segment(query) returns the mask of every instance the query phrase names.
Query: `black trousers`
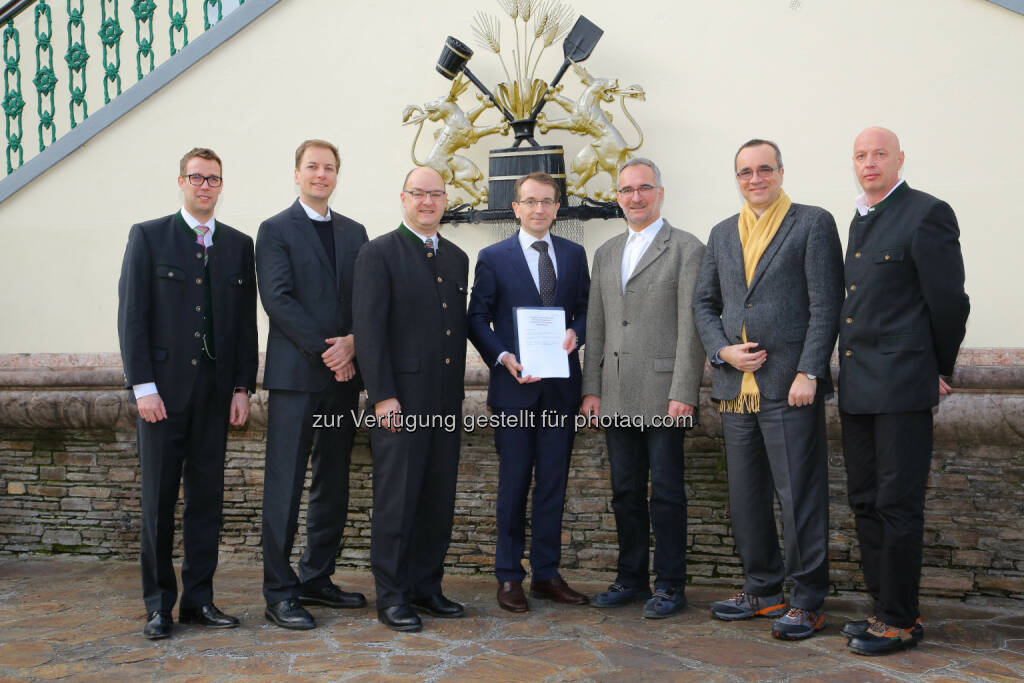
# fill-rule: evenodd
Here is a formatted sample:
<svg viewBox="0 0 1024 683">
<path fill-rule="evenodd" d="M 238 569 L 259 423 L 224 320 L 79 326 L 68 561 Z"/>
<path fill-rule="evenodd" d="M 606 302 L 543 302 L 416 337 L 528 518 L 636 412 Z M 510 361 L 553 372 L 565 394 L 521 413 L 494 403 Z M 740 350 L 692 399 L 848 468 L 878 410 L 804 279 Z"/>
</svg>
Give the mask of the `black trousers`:
<svg viewBox="0 0 1024 683">
<path fill-rule="evenodd" d="M 794 583 L 789 603 L 793 607 L 814 611 L 819 610 L 829 589 L 828 558 L 828 474 L 824 397 L 818 396 L 810 406 L 791 407 L 786 400 L 770 400 L 761 396 L 759 413 L 721 413 L 726 448 L 731 518 L 735 542 L 746 576 L 743 590 L 752 595 L 764 597 L 781 593 L 787 573 Z M 777 492 L 783 520 L 785 564 L 780 553 L 774 513 L 774 499 Z"/>
<path fill-rule="evenodd" d="M 172 562 L 174 539 L 174 513 L 181 481 L 184 493 L 182 587 L 180 608 L 198 607 L 213 602 L 212 580 L 218 561 L 218 547 L 222 518 L 223 486 L 228 410 L 231 398 L 217 395 L 215 365 L 205 359 L 200 365 L 189 401 L 182 412 L 168 412 L 167 418 L 155 423 L 137 420 L 137 439 L 141 472 L 141 559 L 143 596 L 147 612 L 172 610 L 177 598 L 177 585 Z"/>
<path fill-rule="evenodd" d="M 898 628 L 911 628 L 919 616 L 918 595 L 921 571 L 925 493 L 932 455 L 933 417 L 931 411 L 864 415 L 840 412 L 847 475 L 849 503 L 854 514 L 866 586 L 873 600 L 875 617 Z"/>
<path fill-rule="evenodd" d="M 461 438 L 461 414 L 443 415 L 452 422 L 455 428 L 429 427 L 395 433 L 375 426 L 370 433 L 373 461 L 373 512 L 371 530 L 371 567 L 376 586 L 377 608 L 382 609 L 441 593 L 445 557 L 450 544 Z"/>
<path fill-rule="evenodd" d="M 650 530 L 653 525 L 655 545 L 654 556 L 655 588 L 684 587 L 686 580 L 686 555 L 687 499 L 684 483 L 684 429 L 675 427 L 609 427 L 606 431 L 606 442 L 609 455 L 613 496 L 612 503 L 616 524 L 619 549 L 616 582 L 628 587 L 641 588 L 649 586 L 649 548 Z M 648 472 L 651 480 L 651 494 L 648 513 Z"/>
<path fill-rule="evenodd" d="M 273 390 L 269 392 L 267 439 L 262 517 L 262 541 L 264 570 L 263 593 L 268 605 L 299 596 L 303 586 L 316 590 L 331 581 L 348 513 L 350 459 L 355 430 L 352 412 L 357 407 L 359 393 L 353 384 L 332 381 L 323 392 L 308 392 Z M 312 461 L 312 479 L 306 515 L 306 546 L 298 564 L 298 573 L 292 568 L 291 554 L 298 523 L 299 507 L 307 466 Z"/>
<path fill-rule="evenodd" d="M 561 530 L 569 464 L 574 438 L 574 410 L 568 411 L 552 405 L 549 389 L 544 388 L 535 404 L 525 409 L 496 409 L 497 413 L 512 416 L 531 414 L 534 421 L 532 426 L 500 427 L 494 428 L 496 449 L 499 457 L 499 469 L 496 508 L 497 536 L 495 559 L 495 573 L 499 582 L 523 580 L 525 576 L 522 561 L 525 548 L 527 499 L 532 485 L 531 537 L 529 557 L 533 581 L 546 581 L 557 577 L 561 554 Z"/>
</svg>

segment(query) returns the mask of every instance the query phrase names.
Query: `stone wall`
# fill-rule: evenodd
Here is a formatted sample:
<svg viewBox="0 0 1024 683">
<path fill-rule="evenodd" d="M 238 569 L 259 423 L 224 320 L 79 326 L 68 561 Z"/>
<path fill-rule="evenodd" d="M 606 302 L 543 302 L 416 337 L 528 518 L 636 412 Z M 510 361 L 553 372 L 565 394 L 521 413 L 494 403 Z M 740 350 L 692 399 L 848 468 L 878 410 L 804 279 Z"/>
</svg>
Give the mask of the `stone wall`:
<svg viewBox="0 0 1024 683">
<path fill-rule="evenodd" d="M 134 432 L 134 410 L 125 391 L 117 388 L 121 375 L 115 356 L 0 356 L 0 555 L 67 553 L 133 560 L 138 550 L 139 487 Z M 936 443 L 927 503 L 922 593 L 952 597 L 993 596 L 1024 599 L 1024 360 L 1024 351 L 965 351 L 951 397 L 944 400 L 936 417 Z M 688 434 L 686 445 L 687 489 L 689 500 L 689 572 L 692 583 L 739 586 L 741 572 L 731 536 L 721 427 L 704 387 L 703 423 Z M 588 430 L 578 434 L 570 474 L 563 534 L 563 566 L 611 578 L 615 566 L 616 543 L 603 434 Z M 448 558 L 450 573 L 488 572 L 493 562 L 497 464 L 491 431 L 464 432 L 453 538 Z M 222 560 L 252 564 L 260 562 L 260 529 L 266 394 L 254 396 L 253 417 L 247 429 L 231 430 L 227 455 Z M 846 493 L 835 401 L 828 405 L 832 581 L 837 590 L 863 590 L 857 545 Z M 353 455 L 349 525 L 339 563 L 352 568 L 368 567 L 371 467 L 366 432 L 359 433 Z M 467 415 L 484 413 L 485 370 L 475 358 L 467 370 Z M 302 533 L 294 551 L 301 554 Z"/>
</svg>

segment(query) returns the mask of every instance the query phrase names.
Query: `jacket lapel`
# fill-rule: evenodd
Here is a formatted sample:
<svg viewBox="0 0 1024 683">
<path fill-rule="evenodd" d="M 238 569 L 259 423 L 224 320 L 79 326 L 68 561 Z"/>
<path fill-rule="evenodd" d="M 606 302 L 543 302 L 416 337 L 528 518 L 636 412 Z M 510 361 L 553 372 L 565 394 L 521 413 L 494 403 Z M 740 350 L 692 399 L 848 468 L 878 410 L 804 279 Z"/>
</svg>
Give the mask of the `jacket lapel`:
<svg viewBox="0 0 1024 683">
<path fill-rule="evenodd" d="M 556 264 L 557 275 L 556 280 L 556 289 L 554 299 L 555 302 L 565 302 L 569 278 L 567 274 L 570 272 L 571 268 L 569 251 L 568 251 L 564 242 L 552 235 L 552 242 L 554 249 Z"/>
<path fill-rule="evenodd" d="M 303 209 L 298 200 L 296 200 L 292 207 L 290 214 L 294 229 L 309 245 L 317 255 L 322 265 L 330 271 L 331 265 L 326 251 L 309 218 Z"/>
<path fill-rule="evenodd" d="M 348 240 L 349 234 L 343 229 L 340 216 L 335 212 L 329 210 L 332 220 L 332 225 L 334 237 L 336 287 L 339 297 L 342 291 L 343 275 L 343 267 L 345 263 L 344 255 L 348 248 Z"/>
<path fill-rule="evenodd" d="M 791 230 L 795 222 L 795 213 L 792 206 L 784 218 L 776 234 L 758 262 L 755 272 L 747 292 L 748 296 L 754 289 L 768 267 L 771 261 L 777 253 Z"/>
<path fill-rule="evenodd" d="M 536 283 L 530 270 L 519 239 L 518 231 L 505 241 L 505 246 L 507 257 L 518 279 L 525 283 L 534 300 L 534 305 L 538 306 L 542 306 L 542 300 Z M 556 280 L 556 298 L 557 296 L 557 279 Z"/>
<path fill-rule="evenodd" d="M 667 247 L 669 241 L 671 228 L 666 220 L 658 232 L 651 244 L 640 259 L 629 278 L 630 282 L 633 279 L 664 253 Z M 621 266 L 620 268 L 620 280 L 621 278 Z"/>
</svg>

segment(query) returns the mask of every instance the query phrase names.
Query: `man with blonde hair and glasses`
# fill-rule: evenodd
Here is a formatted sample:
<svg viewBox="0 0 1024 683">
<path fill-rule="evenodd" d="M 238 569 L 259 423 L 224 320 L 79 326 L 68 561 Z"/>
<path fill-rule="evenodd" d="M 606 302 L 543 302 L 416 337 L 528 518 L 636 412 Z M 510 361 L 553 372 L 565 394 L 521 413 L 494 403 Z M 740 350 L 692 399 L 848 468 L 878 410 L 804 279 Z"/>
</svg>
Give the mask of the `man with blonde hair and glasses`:
<svg viewBox="0 0 1024 683">
<path fill-rule="evenodd" d="M 705 246 L 693 235 L 675 228 L 660 216 L 665 192 L 658 167 L 649 159 L 633 158 L 618 173 L 618 201 L 629 229 L 603 244 L 595 254 L 589 298 L 581 412 L 586 419 L 605 428 L 619 548 L 616 579 L 606 591 L 591 598 L 591 605 L 606 609 L 646 600 L 642 616 L 655 619 L 669 617 L 685 608 L 687 500 L 684 483 L 684 430 L 696 419 L 704 360 L 690 305 Z M 655 594 L 651 595 L 648 557 L 651 525 L 654 533 Z M 648 515 L 648 474 L 651 492 Z"/>
<path fill-rule="evenodd" d="M 734 174 L 745 202 L 740 212 L 716 225 L 710 234 L 694 300 L 697 325 L 713 370 L 712 399 L 719 404 L 726 450 L 731 516 L 735 542 L 747 577 L 742 592 L 711 605 L 711 615 L 724 620 L 777 617 L 771 632 L 777 638 L 791 640 L 807 638 L 824 627 L 823 601 L 828 591 L 828 492 L 824 397 L 833 390 L 829 365 L 837 333 L 837 318 L 842 299 L 842 253 L 834 218 L 822 208 L 792 203 L 782 188 L 784 172 L 779 146 L 769 140 L 753 139 L 741 145 L 734 158 Z M 783 518 L 785 562 L 780 554 L 773 511 L 777 491 Z M 787 575 L 794 583 L 788 611 L 782 588 Z"/>
<path fill-rule="evenodd" d="M 213 218 L 223 183 L 222 161 L 211 149 L 195 147 L 182 157 L 177 182 L 184 195 L 184 207 L 174 214 L 134 225 L 130 231 L 118 288 L 118 330 L 125 377 L 138 407 L 138 447 L 141 472 L 141 558 L 143 591 L 147 614 L 144 636 L 152 640 L 170 636 L 177 586 L 172 561 L 175 507 L 182 478 L 184 489 L 182 589 L 178 621 L 218 629 L 238 626 L 238 619 L 220 611 L 213 603 L 212 579 L 217 565 L 219 535 L 221 528 L 227 424 L 244 425 L 249 415 L 248 395 L 255 389 L 257 366 L 256 290 L 252 238 Z"/>
</svg>

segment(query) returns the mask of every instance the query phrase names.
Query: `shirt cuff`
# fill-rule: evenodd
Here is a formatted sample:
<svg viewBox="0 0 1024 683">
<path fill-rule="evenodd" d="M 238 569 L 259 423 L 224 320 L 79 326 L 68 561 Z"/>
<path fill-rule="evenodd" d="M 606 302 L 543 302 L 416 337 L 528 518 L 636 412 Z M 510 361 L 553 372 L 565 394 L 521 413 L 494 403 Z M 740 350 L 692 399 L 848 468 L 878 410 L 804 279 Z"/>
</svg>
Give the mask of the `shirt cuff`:
<svg viewBox="0 0 1024 683">
<path fill-rule="evenodd" d="M 506 351 L 502 351 L 498 356 L 495 365 L 497 366 L 502 365 L 502 361 L 504 357 L 505 356 L 509 354 L 511 352 Z"/>
<path fill-rule="evenodd" d="M 146 396 L 158 393 L 155 382 L 133 385 L 134 398 L 139 399 Z"/>
<path fill-rule="evenodd" d="M 717 365 L 722 365 L 726 362 L 721 359 L 719 354 L 721 349 L 718 350 L 712 360 L 712 364 Z"/>
</svg>

